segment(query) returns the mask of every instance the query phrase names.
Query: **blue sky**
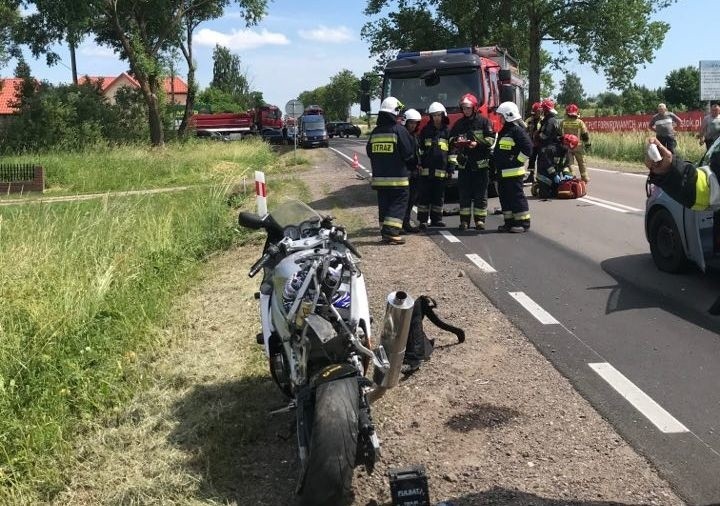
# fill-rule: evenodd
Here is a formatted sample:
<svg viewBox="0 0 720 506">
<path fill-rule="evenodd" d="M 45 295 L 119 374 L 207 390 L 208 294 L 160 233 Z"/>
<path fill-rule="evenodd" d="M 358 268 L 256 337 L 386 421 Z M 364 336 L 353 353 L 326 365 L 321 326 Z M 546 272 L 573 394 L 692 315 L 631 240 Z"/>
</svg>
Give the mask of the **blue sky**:
<svg viewBox="0 0 720 506">
<path fill-rule="evenodd" d="M 366 21 L 363 12 L 365 1 L 276 0 L 269 3 L 268 14 L 257 26 L 246 28 L 236 9 L 228 9 L 223 18 L 201 25 L 195 34 L 195 57 L 198 64 L 197 77 L 202 88 L 212 80 L 212 51 L 216 43 L 226 46 L 239 56 L 253 88 L 262 91 L 267 102 L 282 106 L 301 92 L 326 84 L 331 76 L 344 69 L 349 69 L 358 76 L 372 68 L 374 62 L 369 58 L 368 45 L 360 37 L 360 29 Z M 689 65 L 698 65 L 699 60 L 720 59 L 720 47 L 717 40 L 717 21 L 720 14 L 720 2 L 716 0 L 679 0 L 676 4 L 661 12 L 656 18 L 671 24 L 663 45 L 656 54 L 654 62 L 638 70 L 635 82 L 653 88 L 664 85 L 665 76 L 672 70 Z M 89 38 L 81 46 L 78 53 L 78 70 L 81 75 L 117 75 L 128 67 L 108 49 L 96 46 Z M 58 50 L 64 64 L 47 67 L 44 60 L 28 60 L 36 77 L 57 83 L 71 81 L 67 51 L 61 46 Z M 606 90 L 605 79 L 587 67 L 571 61 L 566 70 L 578 74 L 588 95 L 593 95 Z M 11 75 L 14 65 L 12 61 L 0 74 L 4 76 Z M 563 73 L 555 73 L 556 94 Z M 186 67 L 179 61 L 180 74 Z"/>
</svg>

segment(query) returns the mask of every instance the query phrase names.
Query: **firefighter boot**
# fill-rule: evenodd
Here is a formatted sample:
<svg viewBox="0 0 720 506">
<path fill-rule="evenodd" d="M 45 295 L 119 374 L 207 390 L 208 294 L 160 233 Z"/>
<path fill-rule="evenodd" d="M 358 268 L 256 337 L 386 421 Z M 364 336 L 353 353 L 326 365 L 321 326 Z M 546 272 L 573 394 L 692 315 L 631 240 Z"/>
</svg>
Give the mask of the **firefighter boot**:
<svg viewBox="0 0 720 506">
<path fill-rule="evenodd" d="M 475 222 L 475 227 L 477 231 L 484 230 L 485 228 L 485 224 L 484 220 L 480 219 L 476 219 Z"/>
<path fill-rule="evenodd" d="M 500 225 L 498 228 L 498 232 L 511 232 L 511 231 L 513 227 L 513 223 L 510 219 L 510 221 L 506 220 L 504 224 Z"/>
<path fill-rule="evenodd" d="M 463 217 L 461 217 L 459 228 L 460 231 L 466 231 L 469 227 L 469 218 Z"/>
<path fill-rule="evenodd" d="M 581 174 L 581 180 L 587 183 L 590 181 L 590 178 L 587 172 L 588 171 L 582 171 Z"/>
<path fill-rule="evenodd" d="M 382 242 L 387 244 L 396 245 L 400 245 L 405 243 L 405 238 L 401 237 L 399 228 L 387 226 L 382 226 L 381 232 Z"/>
</svg>

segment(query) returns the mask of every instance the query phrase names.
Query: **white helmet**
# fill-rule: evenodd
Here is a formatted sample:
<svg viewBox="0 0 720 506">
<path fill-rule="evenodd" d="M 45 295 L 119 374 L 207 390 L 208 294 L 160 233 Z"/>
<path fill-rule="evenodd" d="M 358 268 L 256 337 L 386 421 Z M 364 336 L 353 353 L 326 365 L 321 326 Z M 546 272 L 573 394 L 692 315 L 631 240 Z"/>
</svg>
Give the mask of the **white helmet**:
<svg viewBox="0 0 720 506">
<path fill-rule="evenodd" d="M 397 116 L 400 110 L 404 107 L 402 103 L 395 97 L 389 96 L 382 101 L 380 108 L 380 112 L 385 112 Z"/>
<path fill-rule="evenodd" d="M 445 117 L 447 114 L 445 107 L 440 103 L 438 102 L 434 102 L 432 103 L 431 103 L 427 110 L 428 114 L 431 114 L 441 112 Z"/>
<path fill-rule="evenodd" d="M 509 102 L 504 102 L 499 105 L 496 110 L 497 114 L 501 115 L 507 122 L 515 121 L 521 119 L 521 116 L 518 108 L 516 104 L 508 101 Z"/>
<path fill-rule="evenodd" d="M 405 121 L 421 121 L 421 114 L 415 109 L 409 109 L 404 112 L 404 115 Z"/>
</svg>

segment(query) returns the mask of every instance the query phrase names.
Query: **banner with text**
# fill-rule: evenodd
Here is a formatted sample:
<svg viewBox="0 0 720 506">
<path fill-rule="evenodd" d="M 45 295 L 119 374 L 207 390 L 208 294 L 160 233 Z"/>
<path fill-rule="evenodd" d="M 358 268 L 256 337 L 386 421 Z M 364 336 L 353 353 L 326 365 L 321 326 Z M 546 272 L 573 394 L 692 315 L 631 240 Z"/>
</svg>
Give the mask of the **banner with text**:
<svg viewBox="0 0 720 506">
<path fill-rule="evenodd" d="M 621 116 L 583 117 L 583 121 L 591 132 L 613 132 L 642 131 L 649 132 L 649 123 L 653 115 L 623 115 Z M 701 110 L 688 112 L 675 113 L 681 120 L 681 125 L 674 128 L 679 131 L 683 131 L 698 132 L 704 114 Z"/>
</svg>

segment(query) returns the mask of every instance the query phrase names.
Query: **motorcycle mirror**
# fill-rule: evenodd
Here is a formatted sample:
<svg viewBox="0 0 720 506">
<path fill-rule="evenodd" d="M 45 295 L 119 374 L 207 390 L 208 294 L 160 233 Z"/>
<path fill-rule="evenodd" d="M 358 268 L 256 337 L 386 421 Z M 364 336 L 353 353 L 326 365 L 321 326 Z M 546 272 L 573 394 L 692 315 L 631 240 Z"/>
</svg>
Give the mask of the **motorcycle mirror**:
<svg viewBox="0 0 720 506">
<path fill-rule="evenodd" d="M 260 229 L 265 227 L 265 223 L 263 218 L 258 215 L 254 213 L 246 212 L 240 212 L 238 217 L 238 221 L 239 225 L 243 227 L 253 229 Z"/>
</svg>

